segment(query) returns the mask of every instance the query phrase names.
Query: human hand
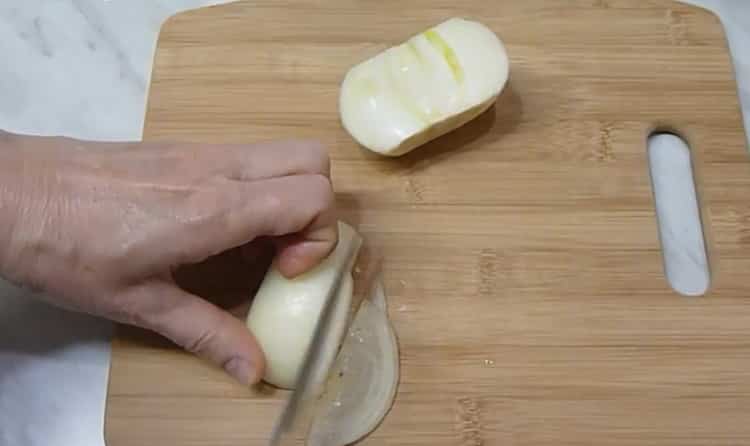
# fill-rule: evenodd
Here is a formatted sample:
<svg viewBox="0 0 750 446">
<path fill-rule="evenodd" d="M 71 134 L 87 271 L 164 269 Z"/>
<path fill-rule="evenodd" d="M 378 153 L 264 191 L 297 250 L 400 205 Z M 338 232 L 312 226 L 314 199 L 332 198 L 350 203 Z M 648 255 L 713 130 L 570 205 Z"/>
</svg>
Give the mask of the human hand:
<svg viewBox="0 0 750 446">
<path fill-rule="evenodd" d="M 243 322 L 217 306 L 179 287 L 174 277 L 178 267 L 197 263 L 235 248 L 249 247 L 257 239 L 271 239 L 276 247 L 280 270 L 292 277 L 310 269 L 331 252 L 338 240 L 327 156 L 320 146 L 305 141 L 247 145 L 170 144 L 163 143 L 105 144 L 78 141 L 65 138 L 32 138 L 0 134 L 0 275 L 14 282 L 41 290 L 53 304 L 158 332 L 182 347 L 217 364 L 243 383 L 255 383 L 263 377 L 264 355 Z"/>
</svg>

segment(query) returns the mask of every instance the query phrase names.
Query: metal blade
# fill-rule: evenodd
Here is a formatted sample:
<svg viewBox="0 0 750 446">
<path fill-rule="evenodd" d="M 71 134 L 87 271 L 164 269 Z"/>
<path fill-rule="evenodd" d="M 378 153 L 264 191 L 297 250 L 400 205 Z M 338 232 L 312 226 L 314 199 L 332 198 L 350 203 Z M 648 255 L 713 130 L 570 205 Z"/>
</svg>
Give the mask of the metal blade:
<svg viewBox="0 0 750 446">
<path fill-rule="evenodd" d="M 350 313 L 350 321 L 354 318 L 364 300 L 371 300 L 380 275 L 382 272 L 382 265 L 383 257 L 379 249 L 372 244 L 362 244 L 357 262 L 354 284 L 354 288 Z"/>
</svg>

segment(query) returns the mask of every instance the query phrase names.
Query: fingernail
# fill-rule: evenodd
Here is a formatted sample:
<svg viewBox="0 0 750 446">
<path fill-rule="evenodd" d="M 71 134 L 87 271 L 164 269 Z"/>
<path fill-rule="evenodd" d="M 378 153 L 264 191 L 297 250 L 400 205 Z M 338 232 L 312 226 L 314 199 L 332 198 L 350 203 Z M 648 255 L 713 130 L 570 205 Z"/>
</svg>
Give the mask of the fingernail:
<svg viewBox="0 0 750 446">
<path fill-rule="evenodd" d="M 225 369 L 228 374 L 243 384 L 250 385 L 256 381 L 256 372 L 250 363 L 250 362 L 241 358 L 234 358 L 225 364 Z"/>
</svg>

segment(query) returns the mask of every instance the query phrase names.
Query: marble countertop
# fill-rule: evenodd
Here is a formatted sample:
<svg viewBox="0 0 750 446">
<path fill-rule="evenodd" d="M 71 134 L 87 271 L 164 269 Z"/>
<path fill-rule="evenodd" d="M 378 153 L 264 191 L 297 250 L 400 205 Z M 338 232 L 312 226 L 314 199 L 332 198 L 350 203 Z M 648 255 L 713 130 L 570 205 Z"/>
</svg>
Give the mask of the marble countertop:
<svg viewBox="0 0 750 446">
<path fill-rule="evenodd" d="M 0 129 L 21 133 L 70 136 L 84 139 L 107 140 L 137 140 L 141 138 L 147 90 L 155 45 L 160 26 L 166 18 L 182 10 L 225 2 L 205 0 L 4 0 L 0 5 Z M 37 302 L 7 283 L 0 281 L 0 445 L 46 446 L 51 445 L 99 446 L 103 444 L 104 405 L 109 361 L 110 323 L 70 313 Z M 673 260 L 670 279 L 688 292 L 704 286 L 705 255 L 700 248 L 702 241 L 700 228 L 690 224 L 698 216 L 691 202 L 670 199 L 672 193 L 691 183 L 691 177 L 674 173 L 676 167 L 689 165 L 689 160 L 668 137 L 654 142 L 667 148 L 652 157 L 657 192 L 666 198 L 659 210 L 666 256 Z M 725 25 L 735 65 L 746 128 L 750 128 L 750 3 L 746 0 L 689 0 L 717 12 Z"/>
</svg>

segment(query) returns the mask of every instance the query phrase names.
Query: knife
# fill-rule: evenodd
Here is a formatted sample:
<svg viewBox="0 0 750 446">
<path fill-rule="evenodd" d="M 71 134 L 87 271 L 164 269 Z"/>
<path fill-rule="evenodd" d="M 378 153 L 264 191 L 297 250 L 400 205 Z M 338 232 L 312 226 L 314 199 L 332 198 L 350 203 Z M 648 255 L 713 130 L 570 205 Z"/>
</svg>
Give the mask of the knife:
<svg viewBox="0 0 750 446">
<path fill-rule="evenodd" d="M 346 274 L 342 273 L 337 275 L 327 295 L 312 338 L 307 350 L 303 364 L 295 383 L 295 387 L 286 404 L 271 435 L 270 446 L 281 446 L 304 445 L 313 421 L 313 410 L 316 402 L 322 393 L 327 379 L 328 370 L 320 370 L 324 359 L 323 350 L 331 333 L 329 329 L 332 319 L 334 306 L 334 300 L 338 293 Z M 353 247 L 350 247 L 345 265 L 351 265 Z"/>
</svg>

